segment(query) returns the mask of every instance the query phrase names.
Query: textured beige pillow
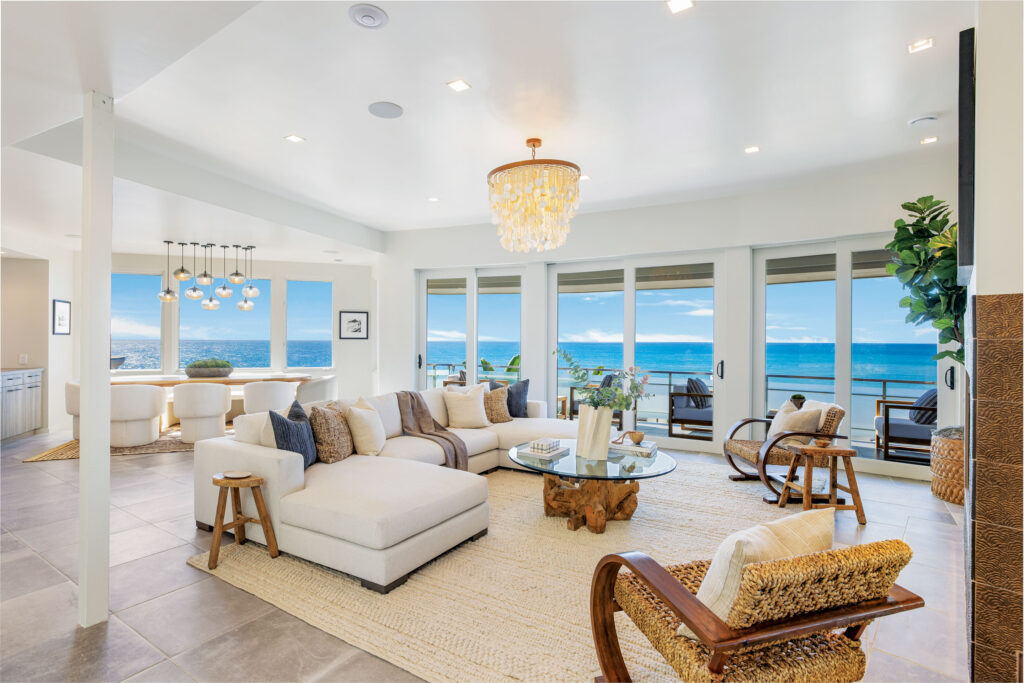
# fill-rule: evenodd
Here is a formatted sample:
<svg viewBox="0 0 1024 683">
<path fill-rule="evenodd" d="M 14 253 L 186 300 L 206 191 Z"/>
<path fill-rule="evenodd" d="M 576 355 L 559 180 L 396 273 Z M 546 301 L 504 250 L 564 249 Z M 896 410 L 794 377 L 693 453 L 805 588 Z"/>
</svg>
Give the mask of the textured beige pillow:
<svg viewBox="0 0 1024 683">
<path fill-rule="evenodd" d="M 309 416 L 318 458 L 322 462 L 329 464 L 340 461 L 353 454 L 354 450 L 353 438 L 345 416 L 340 410 L 327 406 L 321 407 L 317 406 L 311 409 Z"/>
<path fill-rule="evenodd" d="M 450 428 L 479 428 L 488 426 L 489 424 L 484 406 L 484 398 L 487 388 L 483 385 L 477 385 L 466 393 L 456 392 L 444 392 L 444 399 L 448 414 Z"/>
<path fill-rule="evenodd" d="M 719 547 L 697 593 L 696 597 L 722 620 L 727 623 L 740 586 L 743 569 L 746 565 L 829 550 L 832 546 L 834 526 L 834 507 L 804 512 L 737 532 L 726 538 Z M 677 629 L 678 634 L 696 640 L 696 635 L 683 623 Z"/>
<path fill-rule="evenodd" d="M 821 416 L 821 409 L 806 409 L 796 410 L 792 404 L 787 401 L 773 419 L 768 431 L 769 438 L 781 432 L 789 431 L 802 432 L 817 432 Z M 811 437 L 799 436 L 785 438 L 781 443 L 801 443 L 806 444 L 810 442 Z"/>
<path fill-rule="evenodd" d="M 384 447 L 386 440 L 386 433 L 380 416 L 374 408 L 364 399 L 360 398 L 358 402 L 349 408 L 346 414 L 347 423 L 352 434 L 355 450 L 359 455 L 377 455 Z"/>
<path fill-rule="evenodd" d="M 508 409 L 507 399 L 508 395 L 508 391 L 506 387 L 501 387 L 486 393 L 484 397 L 484 405 L 487 420 L 491 423 L 503 423 L 512 421 L 512 417 Z"/>
</svg>

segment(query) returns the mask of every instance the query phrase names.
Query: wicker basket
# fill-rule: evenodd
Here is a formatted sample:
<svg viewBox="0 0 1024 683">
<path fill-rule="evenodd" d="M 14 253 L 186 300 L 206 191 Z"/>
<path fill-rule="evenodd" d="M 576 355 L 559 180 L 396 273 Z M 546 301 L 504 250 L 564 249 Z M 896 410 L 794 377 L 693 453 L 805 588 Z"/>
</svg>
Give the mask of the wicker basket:
<svg viewBox="0 0 1024 683">
<path fill-rule="evenodd" d="M 930 468 L 932 476 L 931 483 L 932 493 L 937 497 L 948 502 L 962 505 L 964 500 L 964 452 L 963 429 L 958 427 L 938 430 L 932 435 Z"/>
</svg>

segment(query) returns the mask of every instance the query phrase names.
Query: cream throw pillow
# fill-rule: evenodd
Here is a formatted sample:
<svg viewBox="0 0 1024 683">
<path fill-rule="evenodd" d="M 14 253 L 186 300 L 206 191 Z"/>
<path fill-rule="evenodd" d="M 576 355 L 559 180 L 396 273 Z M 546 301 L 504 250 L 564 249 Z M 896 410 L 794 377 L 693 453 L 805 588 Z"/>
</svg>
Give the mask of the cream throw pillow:
<svg viewBox="0 0 1024 683">
<path fill-rule="evenodd" d="M 350 407 L 346 413 L 346 417 L 352 436 L 356 453 L 360 455 L 378 455 L 385 445 L 386 439 L 386 434 L 383 423 L 379 414 L 363 397 L 356 404 Z"/>
<path fill-rule="evenodd" d="M 696 595 L 698 599 L 723 621 L 728 623 L 728 617 L 739 591 L 743 569 L 746 565 L 829 550 L 832 546 L 834 526 L 834 507 L 804 512 L 737 532 L 726 538 L 719 547 Z M 693 639 L 698 638 L 684 622 L 677 629 L 677 634 Z"/>
<path fill-rule="evenodd" d="M 781 432 L 789 431 L 804 432 L 814 432 L 818 431 L 822 413 L 820 409 L 805 409 L 797 410 L 790 401 L 786 401 L 774 417 L 768 431 L 769 438 Z M 810 442 L 811 437 L 789 437 L 780 443 L 801 443 L 806 444 Z"/>
<path fill-rule="evenodd" d="M 444 399 L 448 414 L 449 422 L 449 428 L 479 428 L 489 426 L 484 404 L 485 385 L 477 385 L 465 393 L 450 391 L 444 393 Z"/>
</svg>

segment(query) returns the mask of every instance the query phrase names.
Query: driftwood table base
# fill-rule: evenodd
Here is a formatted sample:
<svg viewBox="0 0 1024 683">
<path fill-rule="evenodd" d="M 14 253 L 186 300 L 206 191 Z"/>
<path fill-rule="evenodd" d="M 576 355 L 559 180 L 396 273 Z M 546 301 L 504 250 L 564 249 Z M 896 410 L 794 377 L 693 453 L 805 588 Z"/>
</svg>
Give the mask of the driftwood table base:
<svg viewBox="0 0 1024 683">
<path fill-rule="evenodd" d="M 608 480 L 562 478 L 551 474 L 544 474 L 544 510 L 546 515 L 568 517 L 567 527 L 574 531 L 585 525 L 592 533 L 604 533 L 607 520 L 629 520 L 637 507 L 637 493 L 640 485 L 635 481 L 627 482 Z"/>
</svg>

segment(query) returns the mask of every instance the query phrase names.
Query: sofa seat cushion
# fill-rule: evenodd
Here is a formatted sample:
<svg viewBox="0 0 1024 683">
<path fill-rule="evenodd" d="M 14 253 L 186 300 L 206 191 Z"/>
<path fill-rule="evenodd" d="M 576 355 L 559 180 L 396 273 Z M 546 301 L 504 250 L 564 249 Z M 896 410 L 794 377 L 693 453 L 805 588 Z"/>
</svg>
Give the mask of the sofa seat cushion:
<svg viewBox="0 0 1024 683">
<path fill-rule="evenodd" d="M 316 463 L 305 471 L 305 488 L 280 498 L 280 522 L 320 533 L 373 549 L 386 549 L 487 501 L 488 487 L 486 479 L 480 475 L 424 463 L 394 458 L 355 455 L 333 464 Z"/>
<path fill-rule="evenodd" d="M 417 461 L 437 465 L 443 465 L 445 461 L 443 449 L 438 444 L 428 439 L 404 435 L 385 440 L 385 445 L 377 456 Z"/>
<path fill-rule="evenodd" d="M 496 424 L 490 426 L 481 431 L 491 432 L 497 436 L 498 447 L 505 450 L 533 440 L 539 438 L 576 438 L 578 422 L 574 421 L 564 420 L 553 418 L 514 418 L 511 422 Z"/>
<path fill-rule="evenodd" d="M 890 416 L 889 421 L 889 437 L 894 440 L 903 439 L 920 439 L 927 440 L 931 438 L 932 431 L 936 428 L 934 424 L 930 425 L 919 424 L 908 418 Z M 885 417 L 881 416 L 876 416 L 874 427 L 880 439 L 883 434 Z"/>
<path fill-rule="evenodd" d="M 711 406 L 704 408 L 685 407 L 683 408 L 676 407 L 673 412 L 674 419 L 688 421 L 712 421 L 713 411 Z M 678 405 L 683 401 L 680 399 L 676 399 Z"/>
<path fill-rule="evenodd" d="M 495 434 L 485 429 L 452 428 L 448 430 L 460 438 L 466 445 L 467 449 L 467 453 L 470 457 L 499 448 L 499 439 Z"/>
</svg>

